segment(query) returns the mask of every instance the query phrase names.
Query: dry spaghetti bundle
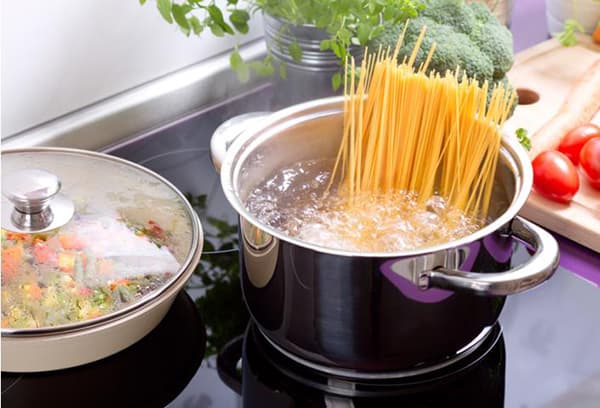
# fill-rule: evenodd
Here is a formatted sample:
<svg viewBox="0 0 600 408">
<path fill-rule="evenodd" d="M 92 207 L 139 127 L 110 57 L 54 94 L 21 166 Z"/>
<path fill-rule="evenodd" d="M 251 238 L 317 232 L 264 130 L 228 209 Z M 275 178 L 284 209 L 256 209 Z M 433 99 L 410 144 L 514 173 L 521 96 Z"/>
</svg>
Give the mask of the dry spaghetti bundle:
<svg viewBox="0 0 600 408">
<path fill-rule="evenodd" d="M 483 218 L 487 214 L 501 142 L 499 128 L 506 119 L 515 95 L 500 86 L 493 89 L 488 103 L 488 85 L 454 72 L 425 74 L 429 60 L 435 51 L 435 43 L 429 51 L 427 61 L 420 67 L 413 67 L 416 56 L 425 33 L 423 28 L 411 56 L 399 64 L 397 58 L 403 35 L 394 50 L 379 50 L 375 53 L 366 52 L 359 68 L 352 59 L 347 61 L 344 89 L 344 131 L 332 178 L 340 180 L 339 194 L 347 194 L 350 203 L 366 194 L 383 194 L 396 191 L 405 191 L 414 193 L 419 203 L 424 203 L 435 194 L 445 197 L 449 205 L 470 216 Z"/>
</svg>

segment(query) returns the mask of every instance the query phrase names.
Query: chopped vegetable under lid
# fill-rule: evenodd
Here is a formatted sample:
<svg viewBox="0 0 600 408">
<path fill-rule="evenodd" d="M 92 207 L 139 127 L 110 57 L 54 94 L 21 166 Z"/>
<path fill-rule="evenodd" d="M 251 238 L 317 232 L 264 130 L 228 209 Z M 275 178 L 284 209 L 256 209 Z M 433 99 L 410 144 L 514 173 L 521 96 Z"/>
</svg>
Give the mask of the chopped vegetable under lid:
<svg viewBox="0 0 600 408">
<path fill-rule="evenodd" d="M 201 241 L 199 224 L 193 211 L 183 196 L 166 181 L 148 170 L 123 160 L 90 152 L 64 149 L 34 149 L 2 152 L 2 333 L 17 333 L 44 328 L 57 329 L 76 326 L 122 314 L 158 296 L 178 277 Z"/>
</svg>

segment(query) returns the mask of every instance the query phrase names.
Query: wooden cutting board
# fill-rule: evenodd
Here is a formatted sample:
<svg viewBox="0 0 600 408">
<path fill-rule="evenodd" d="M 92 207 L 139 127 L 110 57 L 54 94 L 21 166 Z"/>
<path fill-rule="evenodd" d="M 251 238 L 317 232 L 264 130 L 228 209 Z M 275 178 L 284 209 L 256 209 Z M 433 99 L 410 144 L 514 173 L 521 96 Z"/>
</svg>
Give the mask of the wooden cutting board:
<svg viewBox="0 0 600 408">
<path fill-rule="evenodd" d="M 515 88 L 529 90 L 520 92 L 520 96 L 525 95 L 526 99 L 540 98 L 537 102 L 517 107 L 514 114 L 505 125 L 505 129 L 511 134 L 520 127 L 525 128 L 531 135 L 556 114 L 571 88 L 593 62 L 600 59 L 600 46 L 593 44 L 589 37 L 580 37 L 579 44 L 573 47 L 563 47 L 555 39 L 549 40 L 516 55 L 514 65 L 508 75 Z M 600 253 L 600 191 L 592 189 L 581 175 L 580 180 L 581 188 L 569 204 L 561 204 L 547 199 L 532 191 L 526 204 L 519 214 L 532 221 L 594 250 Z M 592 121 L 600 125 L 600 110 Z M 543 143 L 543 139 L 536 142 Z"/>
</svg>

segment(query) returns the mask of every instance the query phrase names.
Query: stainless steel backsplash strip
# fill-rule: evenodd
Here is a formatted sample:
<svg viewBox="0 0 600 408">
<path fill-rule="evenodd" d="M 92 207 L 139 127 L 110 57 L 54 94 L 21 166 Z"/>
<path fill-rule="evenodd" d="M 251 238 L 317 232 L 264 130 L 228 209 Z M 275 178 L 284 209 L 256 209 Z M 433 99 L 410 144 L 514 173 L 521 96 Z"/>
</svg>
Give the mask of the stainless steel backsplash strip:
<svg viewBox="0 0 600 408">
<path fill-rule="evenodd" d="M 247 83 L 241 83 L 229 67 L 229 52 L 219 55 L 118 94 L 65 115 L 8 137 L 2 141 L 2 148 L 19 148 L 31 146 L 60 146 L 96 150 L 108 145 L 114 144 L 143 131 L 160 125 L 195 110 L 249 90 L 263 83 L 268 82 L 270 78 L 252 77 Z M 242 46 L 240 51 L 246 61 L 262 58 L 266 52 L 264 41 L 259 39 Z"/>
</svg>

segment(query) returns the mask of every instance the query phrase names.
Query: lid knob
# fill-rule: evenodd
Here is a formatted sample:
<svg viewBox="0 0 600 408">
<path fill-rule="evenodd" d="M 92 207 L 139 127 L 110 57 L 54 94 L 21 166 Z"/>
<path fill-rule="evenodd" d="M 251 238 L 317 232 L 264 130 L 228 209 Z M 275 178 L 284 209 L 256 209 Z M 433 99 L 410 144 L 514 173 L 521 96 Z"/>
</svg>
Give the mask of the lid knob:
<svg viewBox="0 0 600 408">
<path fill-rule="evenodd" d="M 58 210 L 62 225 L 71 218 L 73 211 L 72 203 L 65 208 L 63 204 L 65 197 L 54 205 L 53 200 L 59 193 L 61 186 L 60 179 L 55 175 L 47 171 L 39 169 L 21 169 L 2 176 L 2 193 L 14 206 L 10 219 L 13 228 L 6 226 L 3 218 L 3 227 L 14 230 L 32 232 L 36 232 L 58 227 L 52 224 L 55 219 L 55 214 Z"/>
<path fill-rule="evenodd" d="M 38 169 L 24 169 L 10 173 L 3 181 L 4 190 L 3 193 L 9 201 L 11 201 L 17 211 L 27 214 L 34 214 L 39 213 L 46 209 L 54 196 L 60 191 L 61 183 L 57 176 L 49 172 Z"/>
</svg>

